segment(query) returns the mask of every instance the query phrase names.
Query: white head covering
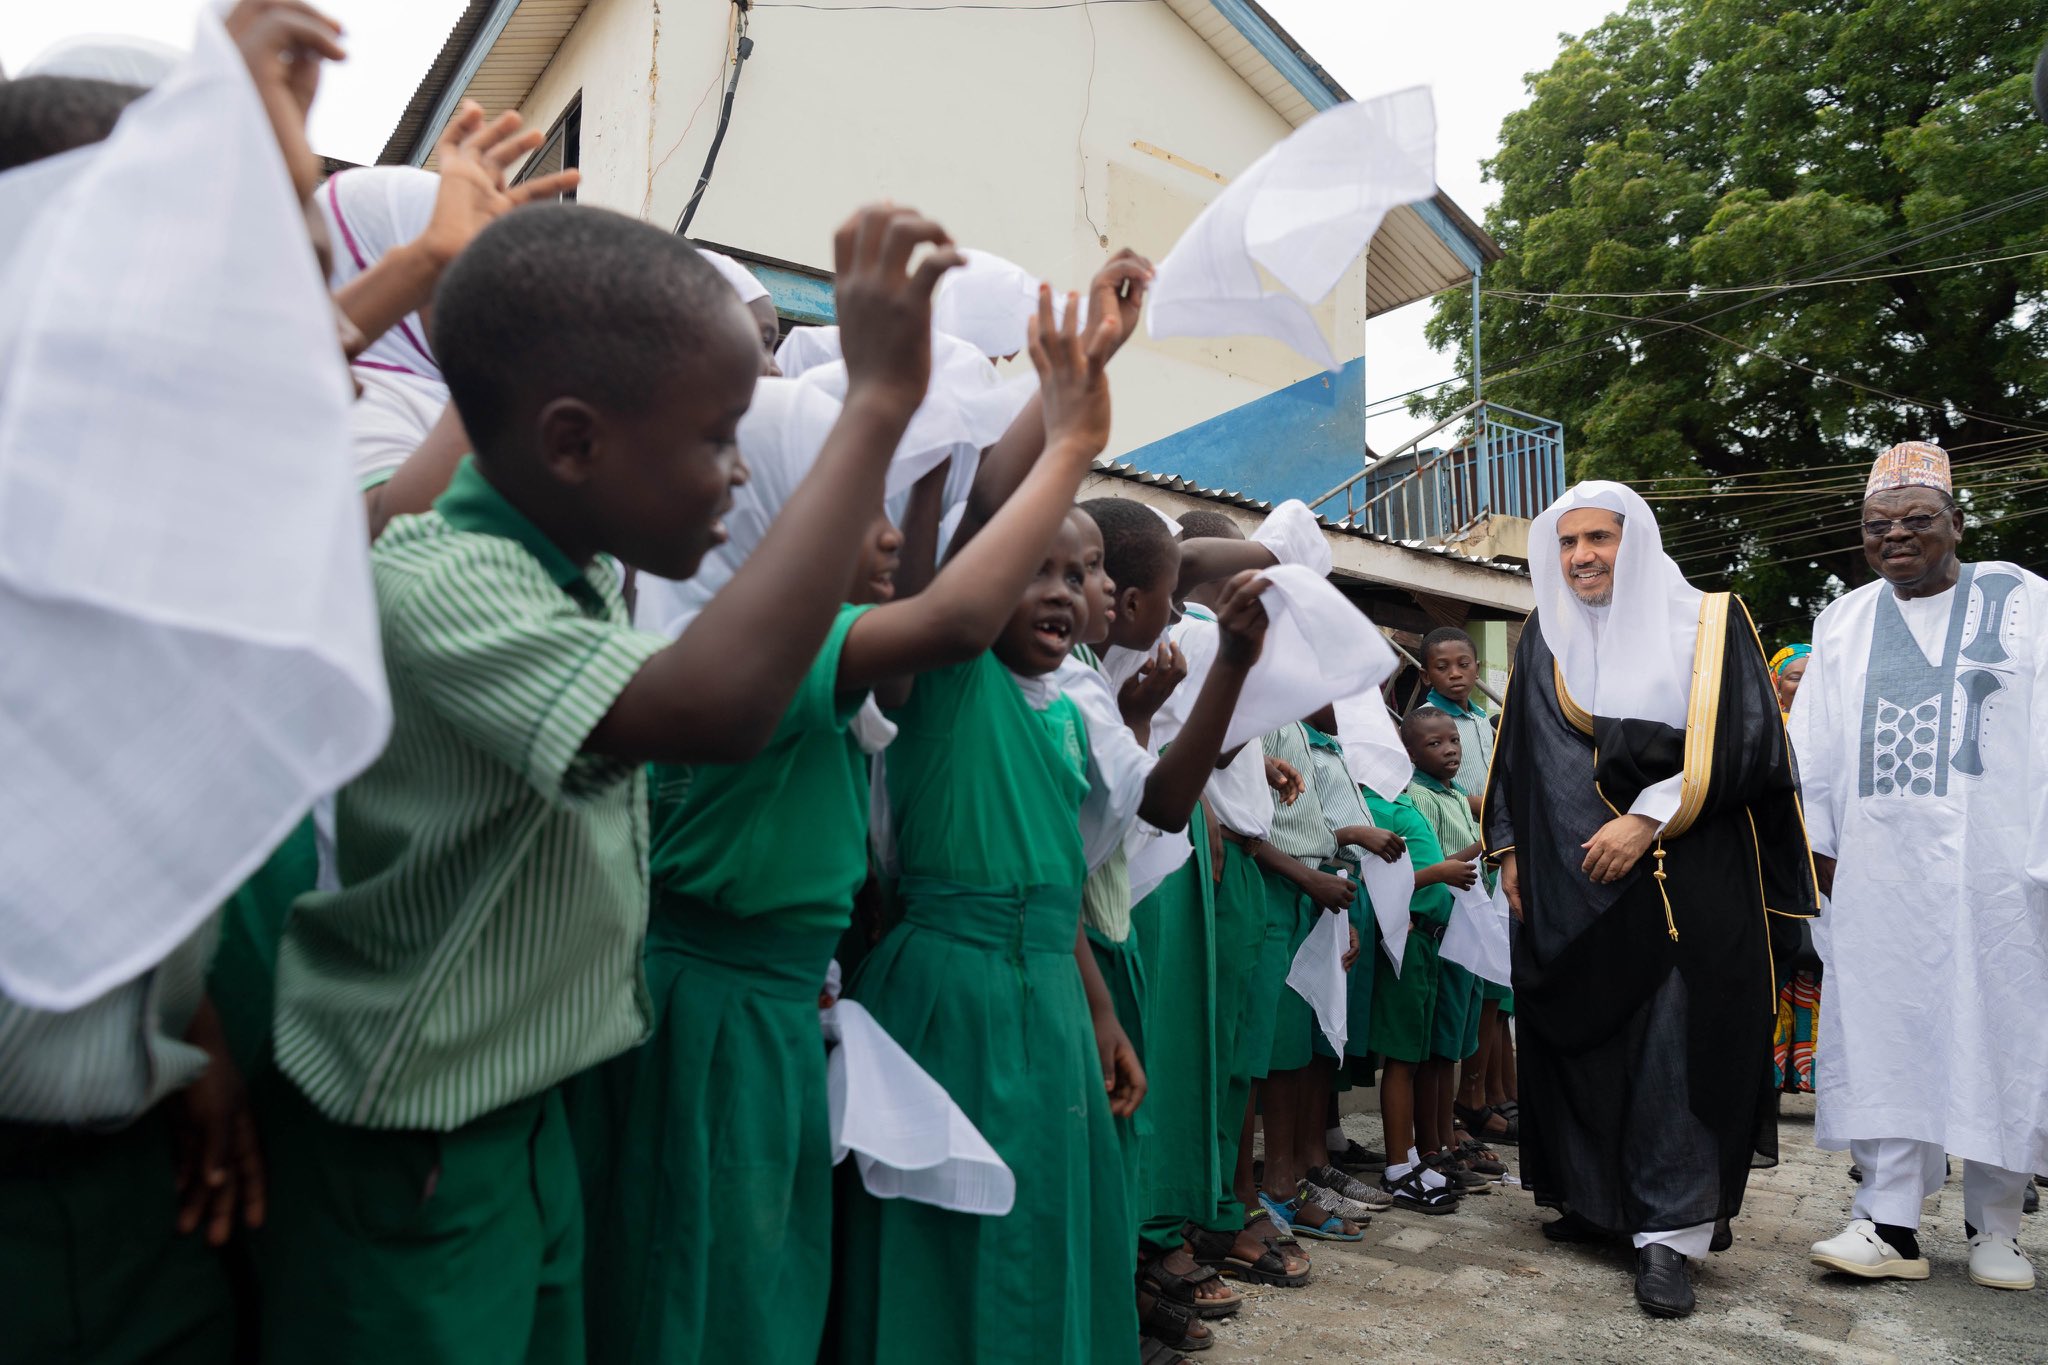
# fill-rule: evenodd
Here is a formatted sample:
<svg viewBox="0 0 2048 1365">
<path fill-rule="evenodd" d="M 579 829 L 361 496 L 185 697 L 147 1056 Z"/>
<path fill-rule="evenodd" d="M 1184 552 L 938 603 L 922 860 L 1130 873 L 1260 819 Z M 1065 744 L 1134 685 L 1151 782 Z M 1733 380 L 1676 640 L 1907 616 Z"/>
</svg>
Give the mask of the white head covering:
<svg viewBox="0 0 2048 1365">
<path fill-rule="evenodd" d="M 163 81 L 187 55 L 171 45 L 133 35 L 80 35 L 58 40 L 26 64 L 19 75 L 23 77 L 40 75 L 102 80 L 150 89 Z"/>
<path fill-rule="evenodd" d="M 1435 121 L 1430 91 L 1417 87 L 1369 100 L 1345 102 L 1319 113 L 1298 128 L 1222 190 L 1158 265 L 1147 304 L 1152 337 L 1254 335 L 1277 339 L 1329 370 L 1339 367 L 1312 311 L 1367 248 L 1385 214 L 1399 205 L 1428 198 L 1434 191 Z M 1268 290 L 1261 268 L 1280 283 L 1282 290 Z"/>
<path fill-rule="evenodd" d="M 1576 702 L 1598 717 L 1650 719 L 1681 728 L 1686 724 L 1701 592 L 1686 581 L 1678 566 L 1663 550 L 1659 528 L 1648 504 L 1630 488 L 1612 481 L 1586 481 L 1573 486 L 1534 519 L 1529 535 L 1531 576 L 1538 623 Z M 1614 568 L 1612 604 L 1603 608 L 1588 607 L 1570 589 L 1560 565 L 1557 547 L 1558 522 L 1565 513 L 1582 508 L 1600 508 L 1623 517 L 1621 544 Z"/>
<path fill-rule="evenodd" d="M 448 390 L 431 352 L 426 326 L 414 312 L 373 342 L 354 362 L 354 373 L 363 390 L 349 414 L 356 481 L 366 484 L 394 472 L 424 439 L 449 402 Z M 371 166 L 339 171 L 316 191 L 316 202 L 326 222 L 333 250 L 329 289 L 339 290 L 395 248 L 422 235 L 431 217 L 440 182 L 437 174 L 408 166 Z"/>
<path fill-rule="evenodd" d="M 837 325 L 821 326 L 806 325 L 791 328 L 776 350 L 777 367 L 785 378 L 797 378 L 810 369 L 843 358 Z"/>
<path fill-rule="evenodd" d="M 1039 279 L 1021 267 L 992 253 L 963 247 L 964 265 L 947 273 L 934 294 L 932 312 L 934 329 L 971 343 L 983 357 L 995 359 L 1011 356 L 1025 349 L 1029 319 L 1036 313 Z"/>
<path fill-rule="evenodd" d="M 742 304 L 751 304 L 754 300 L 769 296 L 769 290 L 753 274 L 728 255 L 700 247 L 699 252 L 734 289 Z"/>
<path fill-rule="evenodd" d="M 70 1010 L 147 970 L 196 929 L 304 815 L 315 797 L 346 782 L 381 750 L 391 722 L 368 567 L 363 507 L 348 478 L 345 381 L 331 312 L 288 172 L 242 58 L 211 11 L 201 13 L 191 58 L 139 102 L 105 143 L 87 149 L 0 270 L 0 650 L 0 991 L 31 1008 Z M 46 185 L 29 166 L 0 176 L 0 200 Z"/>
</svg>

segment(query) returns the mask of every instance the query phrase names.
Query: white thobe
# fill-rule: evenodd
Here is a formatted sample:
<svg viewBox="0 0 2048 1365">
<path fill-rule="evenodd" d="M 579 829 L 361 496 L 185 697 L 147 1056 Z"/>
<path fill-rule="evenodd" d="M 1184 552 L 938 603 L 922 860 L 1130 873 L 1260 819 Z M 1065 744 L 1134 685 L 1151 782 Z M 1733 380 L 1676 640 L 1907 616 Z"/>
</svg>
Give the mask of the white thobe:
<svg viewBox="0 0 2048 1365">
<path fill-rule="evenodd" d="M 2005 1171 L 2035 1171 L 2048 1161 L 2048 831 L 2048 717 L 2034 711 L 2048 673 L 2048 582 L 2009 563 L 1966 564 L 1957 587 L 1943 597 L 1902 602 L 1883 581 L 1861 587 L 1826 608 L 1814 626 L 1814 651 L 1789 719 L 1813 850 L 1838 861 L 1832 899 L 1814 934 L 1827 971 L 1816 1074 L 1816 1142 L 1830 1150 L 1873 1139 L 1910 1139 Z"/>
</svg>

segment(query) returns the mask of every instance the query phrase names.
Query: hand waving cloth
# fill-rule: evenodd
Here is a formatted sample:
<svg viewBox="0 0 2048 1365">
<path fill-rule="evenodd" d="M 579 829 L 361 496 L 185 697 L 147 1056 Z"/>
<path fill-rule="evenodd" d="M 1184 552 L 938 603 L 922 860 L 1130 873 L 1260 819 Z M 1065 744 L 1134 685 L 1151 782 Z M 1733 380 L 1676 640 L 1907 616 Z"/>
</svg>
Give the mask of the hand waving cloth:
<svg viewBox="0 0 2048 1365">
<path fill-rule="evenodd" d="M 212 13 L 201 15 L 192 57 L 129 113 L 44 208 L 0 271 L 0 640 L 0 989 L 25 1005 L 61 1011 L 84 1003 L 150 966 L 187 937 L 302 819 L 316 797 L 345 783 L 380 751 L 391 723 L 368 566 L 364 512 L 349 472 L 348 386 L 325 290 L 283 160 L 241 57 Z"/>
</svg>

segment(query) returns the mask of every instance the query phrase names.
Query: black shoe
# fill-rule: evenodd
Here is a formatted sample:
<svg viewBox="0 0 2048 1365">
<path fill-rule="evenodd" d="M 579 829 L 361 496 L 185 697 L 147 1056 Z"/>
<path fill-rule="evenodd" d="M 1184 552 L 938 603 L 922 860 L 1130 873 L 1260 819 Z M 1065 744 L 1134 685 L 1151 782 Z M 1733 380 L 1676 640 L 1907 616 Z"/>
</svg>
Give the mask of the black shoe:
<svg viewBox="0 0 2048 1365">
<path fill-rule="evenodd" d="M 1383 1153 L 1366 1148 L 1354 1140 L 1349 1140 L 1342 1151 L 1332 1150 L 1331 1164 L 1347 1174 L 1355 1176 L 1365 1174 L 1379 1175 L 1384 1172 L 1388 1163 L 1387 1156 Z"/>
<path fill-rule="evenodd" d="M 1635 1294 L 1638 1304 L 1651 1315 L 1666 1318 L 1679 1318 L 1691 1314 L 1695 1306 L 1695 1298 L 1685 1256 L 1666 1244 L 1654 1243 L 1639 1249 Z"/>
<path fill-rule="evenodd" d="M 2024 1188 L 2022 1212 L 2026 1214 L 2033 1214 L 2038 1212 L 2040 1203 L 2039 1191 L 2031 1181 Z"/>
<path fill-rule="evenodd" d="M 1613 1234 L 1593 1224 L 1575 1212 L 1567 1211 L 1557 1219 L 1541 1224 L 1543 1236 L 1553 1242 L 1572 1244 L 1605 1242 L 1612 1239 Z"/>
<path fill-rule="evenodd" d="M 1863 1173 L 1859 1165 L 1852 1164 L 1848 1171 L 1848 1175 L 1852 1182 L 1859 1183 L 1863 1180 Z"/>
<path fill-rule="evenodd" d="M 1732 1227 L 1729 1219 L 1724 1218 L 1716 1221 L 1709 1247 L 1710 1253 L 1719 1253 L 1728 1250 L 1732 1245 Z"/>
</svg>

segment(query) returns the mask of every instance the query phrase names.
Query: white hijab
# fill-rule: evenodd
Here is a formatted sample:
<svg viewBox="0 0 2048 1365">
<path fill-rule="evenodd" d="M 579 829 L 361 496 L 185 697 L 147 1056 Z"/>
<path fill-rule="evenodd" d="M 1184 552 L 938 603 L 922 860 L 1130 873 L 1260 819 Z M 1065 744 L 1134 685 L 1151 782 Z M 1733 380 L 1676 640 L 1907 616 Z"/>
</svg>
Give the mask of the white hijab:
<svg viewBox="0 0 2048 1365">
<path fill-rule="evenodd" d="M 349 424 L 354 452 L 353 467 L 358 484 L 369 484 L 392 473 L 417 449 L 446 407 L 450 398 L 420 316 L 412 312 L 372 343 L 354 362 L 354 373 L 363 391 L 350 410 Z M 430 219 L 440 182 L 437 174 L 407 166 L 370 166 L 339 171 L 316 191 L 315 199 L 329 232 L 333 264 L 328 286 L 335 292 L 370 268 L 389 251 L 422 235 Z"/>
<path fill-rule="evenodd" d="M 733 288 L 742 304 L 751 304 L 754 300 L 769 296 L 769 291 L 757 277 L 731 257 L 699 246 L 698 251 L 707 261 Z"/>
<path fill-rule="evenodd" d="M 1531 575 L 1537 620 L 1575 701 L 1598 717 L 1647 719 L 1683 729 L 1687 716 L 1699 609 L 1704 595 L 1687 582 L 1676 563 L 1663 550 L 1659 528 L 1649 505 L 1629 487 L 1608 480 L 1577 483 L 1535 518 L 1529 534 Z M 1614 566 L 1612 603 L 1604 608 L 1588 607 L 1571 590 L 1561 569 L 1557 546 L 1558 522 L 1565 513 L 1582 508 L 1601 508 L 1623 517 L 1622 543 Z"/>
<path fill-rule="evenodd" d="M 200 15 L 192 57 L 124 115 L 106 143 L 79 150 L 0 273 L 0 655 L 0 991 L 34 1009 L 74 1009 L 151 967 L 199 926 L 325 793 L 353 777 L 381 750 L 391 724 L 369 572 L 363 508 L 348 478 L 347 392 L 331 311 L 288 172 L 243 61 L 212 11 Z M 50 184 L 32 165 L 0 176 L 0 201 Z"/>
<path fill-rule="evenodd" d="M 933 328 L 970 343 L 984 358 L 1001 359 L 1020 353 L 1026 346 L 1029 319 L 1036 313 L 1039 280 L 1024 268 L 992 253 L 963 247 L 964 265 L 948 273 L 941 281 L 932 299 Z"/>
</svg>

